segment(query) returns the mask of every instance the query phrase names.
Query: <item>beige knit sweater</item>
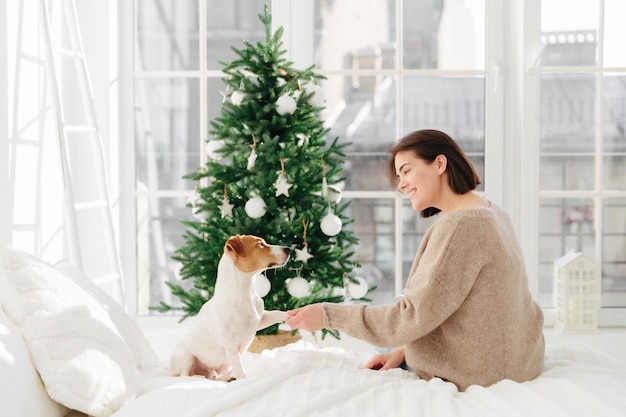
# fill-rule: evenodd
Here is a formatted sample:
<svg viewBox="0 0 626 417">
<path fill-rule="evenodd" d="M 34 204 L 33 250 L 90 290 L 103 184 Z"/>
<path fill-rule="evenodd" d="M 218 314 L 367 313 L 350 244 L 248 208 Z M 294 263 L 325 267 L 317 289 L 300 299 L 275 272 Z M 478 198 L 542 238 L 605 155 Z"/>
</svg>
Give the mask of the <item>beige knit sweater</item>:
<svg viewBox="0 0 626 417">
<path fill-rule="evenodd" d="M 413 264 L 402 299 L 394 304 L 380 306 L 323 304 L 325 328 L 335 329 L 380 347 L 394 347 L 404 345 L 406 362 L 423 379 L 437 377 L 455 383 L 461 391 L 474 384 L 487 386 L 503 379 L 510 379 L 519 382 L 533 379 L 541 373 L 544 359 L 543 312 L 530 296 L 521 250 L 508 214 L 492 203 L 489 208 L 480 208 L 452 211 L 445 214 L 426 232 Z"/>
</svg>

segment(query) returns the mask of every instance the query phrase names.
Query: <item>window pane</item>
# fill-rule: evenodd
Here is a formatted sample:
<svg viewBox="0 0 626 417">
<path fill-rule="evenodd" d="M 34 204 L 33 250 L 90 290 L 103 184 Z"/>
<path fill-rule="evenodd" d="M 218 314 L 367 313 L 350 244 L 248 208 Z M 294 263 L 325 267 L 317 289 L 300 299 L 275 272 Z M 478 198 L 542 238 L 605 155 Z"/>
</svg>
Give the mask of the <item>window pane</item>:
<svg viewBox="0 0 626 417">
<path fill-rule="evenodd" d="M 596 65 L 596 53 L 598 28 L 599 0 L 541 0 L 541 22 L 542 42 L 545 47 L 541 57 L 542 66 L 573 66 Z"/>
<path fill-rule="evenodd" d="M 197 70 L 199 66 L 198 18 L 198 0 L 163 0 L 159 1 L 147 0 L 136 0 L 137 34 L 137 51 L 135 62 L 135 70 Z"/>
<path fill-rule="evenodd" d="M 330 130 L 328 140 L 339 138 L 340 142 L 349 142 L 350 144 L 346 149 L 346 185 L 349 190 L 387 191 L 392 190 L 387 179 L 385 165 L 387 158 L 387 151 L 392 143 L 397 140 L 395 128 L 396 105 L 395 78 L 391 76 L 358 76 L 330 76 L 321 83 L 326 99 L 326 108 L 322 116 Z"/>
<path fill-rule="evenodd" d="M 541 84 L 541 152 L 540 187 L 544 190 L 589 190 L 594 188 L 595 162 L 594 156 L 596 148 L 595 137 L 595 76 L 587 74 L 543 74 Z"/>
<path fill-rule="evenodd" d="M 373 304 L 381 304 L 389 302 L 395 295 L 395 232 L 394 199 L 353 199 L 346 214 L 354 219 L 354 223 L 349 226 L 360 239 L 356 254 L 355 260 L 361 264 L 359 275 L 363 277 L 370 287 L 377 286 L 376 290 L 367 297 L 372 298 Z"/>
<path fill-rule="evenodd" d="M 550 307 L 555 305 L 552 297 L 553 291 L 553 262 L 571 251 L 581 252 L 593 259 L 596 257 L 595 246 L 594 213 L 592 199 L 562 198 L 556 199 L 542 199 L 540 204 L 539 217 L 539 228 L 540 232 L 538 249 L 540 266 L 539 271 L 540 275 L 539 282 L 539 299 L 541 307 Z"/>
<path fill-rule="evenodd" d="M 260 40 L 265 40 L 265 32 L 263 24 L 258 17 L 258 14 L 263 12 L 264 4 L 269 4 L 268 0 L 248 0 L 244 2 L 217 0 L 206 0 L 206 18 L 207 28 L 206 32 L 207 52 L 207 68 L 221 70 L 222 66 L 219 61 L 231 61 L 237 58 L 230 46 L 240 49 L 244 48 L 243 39 L 255 43 Z"/>
<path fill-rule="evenodd" d="M 314 47 L 315 53 L 315 64 L 317 68 L 325 70 L 336 69 L 372 69 L 393 68 L 395 50 L 394 46 L 395 38 L 395 28 L 394 1 L 379 1 L 357 2 L 350 0 L 336 0 L 332 1 L 316 0 L 314 8 L 316 12 Z"/>
<path fill-rule="evenodd" d="M 408 132 L 418 129 L 429 128 L 442 130 L 460 142 L 466 152 L 482 151 L 484 147 L 484 94 L 484 77 L 405 77 L 403 88 L 405 101 L 403 110 L 404 120 L 403 131 Z"/>
<path fill-rule="evenodd" d="M 437 129 L 445 132 L 455 139 L 470 158 L 484 183 L 484 120 L 484 77 L 405 77 L 403 89 L 405 92 L 403 109 L 403 132 L 408 133 L 415 130 L 427 128 Z M 483 183 L 480 189 L 484 189 Z"/>
<path fill-rule="evenodd" d="M 620 74 L 618 75 L 608 75 L 604 77 L 604 89 L 603 103 L 605 115 L 603 119 L 604 146 L 603 181 L 603 185 L 605 189 L 626 191 L 626 140 L 625 136 L 626 128 L 626 76 Z"/>
<path fill-rule="evenodd" d="M 337 136 L 353 144 L 354 150 L 365 151 L 386 151 L 391 143 L 398 139 L 395 135 L 396 100 L 395 85 L 395 76 L 365 76 L 353 75 L 351 76 L 328 76 L 326 80 L 321 81 L 326 100 L 325 107 L 322 117 L 331 129 L 330 137 Z"/>
<path fill-rule="evenodd" d="M 610 156 L 604 158 L 604 187 L 609 190 L 626 190 L 626 154 L 622 153 L 621 155 Z"/>
<path fill-rule="evenodd" d="M 605 0 L 604 9 L 605 7 L 604 26 L 604 65 L 608 67 L 626 67 L 626 55 L 624 52 L 624 39 L 626 39 L 626 27 L 624 24 L 624 16 L 626 16 L 626 3 L 622 0 Z"/>
<path fill-rule="evenodd" d="M 186 206 L 186 198 L 162 198 L 141 196 L 137 198 L 137 270 L 138 314 L 155 314 L 147 309 L 151 306 L 156 306 L 161 301 L 177 306 L 181 303 L 177 297 L 173 297 L 169 288 L 165 283 L 170 280 L 189 289 L 193 283 L 189 282 L 182 282 L 177 274 L 178 264 L 171 259 L 175 250 L 183 245 L 183 234 L 186 228 L 180 220 L 195 220 L 192 215 L 191 209 Z"/>
<path fill-rule="evenodd" d="M 606 307 L 626 307 L 626 198 L 605 199 L 603 221 L 603 252 L 602 269 L 603 283 L 602 305 Z"/>
<path fill-rule="evenodd" d="M 407 1 L 403 3 L 404 48 L 404 68 L 474 69 L 484 69 L 485 63 L 485 0 L 466 0 L 462 1 L 429 2 Z"/>
<path fill-rule="evenodd" d="M 135 122 L 136 126 L 136 155 L 138 180 L 149 190 L 183 190 L 191 188 L 182 176 L 196 169 L 199 164 L 198 156 L 200 139 L 198 110 L 199 104 L 199 84 L 197 79 L 141 79 L 136 81 L 135 104 L 137 109 Z"/>
</svg>

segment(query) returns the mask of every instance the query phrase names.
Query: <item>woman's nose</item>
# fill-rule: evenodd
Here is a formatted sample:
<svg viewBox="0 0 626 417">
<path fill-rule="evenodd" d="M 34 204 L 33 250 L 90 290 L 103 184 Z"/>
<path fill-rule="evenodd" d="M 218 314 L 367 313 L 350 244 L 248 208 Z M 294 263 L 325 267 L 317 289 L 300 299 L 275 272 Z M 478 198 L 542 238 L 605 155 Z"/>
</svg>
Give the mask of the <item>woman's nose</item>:
<svg viewBox="0 0 626 417">
<path fill-rule="evenodd" d="M 404 192 L 404 188 L 406 188 L 407 184 L 406 180 L 400 179 L 397 187 L 399 191 Z"/>
</svg>

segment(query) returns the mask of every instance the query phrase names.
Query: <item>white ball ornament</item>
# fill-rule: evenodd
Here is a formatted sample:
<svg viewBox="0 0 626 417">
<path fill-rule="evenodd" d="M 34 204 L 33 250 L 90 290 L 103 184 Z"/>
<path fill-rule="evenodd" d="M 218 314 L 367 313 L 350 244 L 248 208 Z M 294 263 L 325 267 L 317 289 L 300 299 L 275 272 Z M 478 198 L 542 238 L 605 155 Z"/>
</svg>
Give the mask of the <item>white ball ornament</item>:
<svg viewBox="0 0 626 417">
<path fill-rule="evenodd" d="M 342 224 L 341 219 L 337 216 L 331 213 L 329 213 L 323 218 L 321 222 L 320 227 L 323 233 L 331 237 L 336 235 L 340 232 L 342 228 Z"/>
<path fill-rule="evenodd" d="M 238 106 L 242 103 L 245 97 L 245 93 L 241 91 L 237 90 L 232 93 L 230 98 L 233 105 Z"/>
<path fill-rule="evenodd" d="M 263 273 L 259 273 L 255 275 L 255 289 L 257 293 L 260 297 L 265 297 L 269 292 L 271 288 L 271 284 L 267 277 Z"/>
<path fill-rule="evenodd" d="M 225 140 L 221 140 L 217 139 L 219 140 L 212 140 L 208 142 L 206 149 L 207 154 L 211 159 L 216 160 L 221 160 L 223 156 L 218 152 L 225 146 Z"/>
<path fill-rule="evenodd" d="M 324 198 L 326 202 L 333 203 L 339 203 L 341 200 L 342 195 L 341 194 L 341 190 L 340 192 L 337 188 L 331 187 L 327 187 L 327 192 Z"/>
<path fill-rule="evenodd" d="M 309 104 L 313 106 L 318 107 L 323 105 L 325 100 L 323 89 L 319 86 L 311 83 L 305 85 L 304 89 L 307 94 L 311 94 L 308 99 Z"/>
<path fill-rule="evenodd" d="M 245 207 L 245 211 L 248 216 L 254 219 L 257 219 L 263 216 L 266 212 L 266 205 L 263 199 L 259 197 L 254 197 L 246 202 Z"/>
<path fill-rule="evenodd" d="M 283 115 L 290 114 L 290 115 L 294 113 L 296 109 L 296 101 L 290 96 L 285 94 L 278 98 L 276 102 L 276 110 L 278 114 Z"/>
<path fill-rule="evenodd" d="M 289 294 L 294 297 L 298 298 L 302 298 L 310 295 L 310 286 L 308 282 L 304 278 L 300 277 L 296 277 L 289 280 L 287 287 Z"/>
<path fill-rule="evenodd" d="M 347 291 L 353 299 L 359 299 L 363 297 L 367 294 L 369 288 L 367 282 L 361 277 L 356 277 L 356 282 L 349 281 L 347 285 Z"/>
</svg>

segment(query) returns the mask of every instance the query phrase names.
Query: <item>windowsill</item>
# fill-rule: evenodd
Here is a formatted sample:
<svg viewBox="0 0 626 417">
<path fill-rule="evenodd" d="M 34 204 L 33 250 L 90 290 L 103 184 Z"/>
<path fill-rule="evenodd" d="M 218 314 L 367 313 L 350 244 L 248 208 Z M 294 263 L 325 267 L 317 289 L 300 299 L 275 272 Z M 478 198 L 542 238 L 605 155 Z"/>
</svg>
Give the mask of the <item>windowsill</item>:
<svg viewBox="0 0 626 417">
<path fill-rule="evenodd" d="M 597 332 L 593 333 L 559 333 L 552 327 L 546 327 L 544 330 L 546 345 L 556 345 L 564 343 L 581 343 L 602 351 L 613 357 L 621 362 L 626 363 L 626 331 L 626 327 L 605 327 L 599 328 Z"/>
</svg>

